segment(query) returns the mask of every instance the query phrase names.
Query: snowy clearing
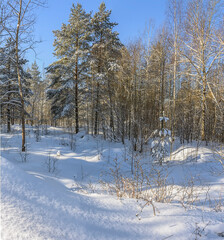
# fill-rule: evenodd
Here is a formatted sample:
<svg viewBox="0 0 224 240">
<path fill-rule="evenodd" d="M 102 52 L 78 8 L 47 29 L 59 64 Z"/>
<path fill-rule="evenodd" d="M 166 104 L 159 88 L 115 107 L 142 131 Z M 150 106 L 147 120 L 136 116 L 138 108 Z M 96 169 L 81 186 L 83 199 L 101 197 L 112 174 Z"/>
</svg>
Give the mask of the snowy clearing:
<svg viewBox="0 0 224 240">
<path fill-rule="evenodd" d="M 224 174 L 214 174 L 215 170 L 220 167 L 211 150 L 205 146 L 188 145 L 182 146 L 177 145 L 171 162 L 165 164 L 169 180 L 173 182 L 172 191 L 177 191 L 192 179 L 195 179 L 194 186 L 190 189 L 199 192 L 194 203 L 181 202 L 178 194 L 168 203 L 154 202 L 156 209 L 156 216 L 153 215 L 153 210 L 151 205 L 146 206 L 138 217 L 137 216 L 145 202 L 141 200 L 132 199 L 124 196 L 120 198 L 103 188 L 101 181 L 110 183 L 110 177 L 108 173 L 113 166 L 115 157 L 121 161 L 121 169 L 125 172 L 130 171 L 130 158 L 128 144 L 124 145 L 103 140 L 100 135 L 95 138 L 82 132 L 74 136 L 74 145 L 72 151 L 70 144 L 70 135 L 65 133 L 59 128 L 50 127 L 48 135 L 41 136 L 41 140 L 36 142 L 32 128 L 27 128 L 27 149 L 26 162 L 22 162 L 24 155 L 19 151 L 21 142 L 20 129 L 17 125 L 12 134 L 1 133 L 1 228 L 2 239 L 7 240 L 55 239 L 59 240 L 64 239 L 153 239 L 214 239 L 221 240 L 224 229 Z M 149 167 L 149 159 L 147 150 L 142 156 L 142 160 Z M 49 164 L 55 164 L 55 171 L 51 172 L 49 172 Z"/>
</svg>

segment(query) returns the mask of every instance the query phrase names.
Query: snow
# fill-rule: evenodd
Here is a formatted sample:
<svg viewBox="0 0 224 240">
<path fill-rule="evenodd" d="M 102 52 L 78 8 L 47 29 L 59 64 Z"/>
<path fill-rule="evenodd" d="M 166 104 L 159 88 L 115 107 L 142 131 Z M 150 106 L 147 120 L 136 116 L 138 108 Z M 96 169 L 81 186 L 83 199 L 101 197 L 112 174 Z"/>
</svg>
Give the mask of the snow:
<svg viewBox="0 0 224 240">
<path fill-rule="evenodd" d="M 165 121 L 165 122 L 169 121 L 169 118 L 167 117 L 159 117 L 159 121 Z"/>
<path fill-rule="evenodd" d="M 63 109 L 61 113 L 62 118 L 63 117 L 70 113 L 74 108 L 73 104 L 71 103 L 67 103 L 69 104 L 64 105 Z"/>
<path fill-rule="evenodd" d="M 97 81 L 102 80 L 103 80 L 103 79 L 105 76 L 105 74 L 103 73 L 96 73 L 95 76 Z"/>
<path fill-rule="evenodd" d="M 118 199 L 115 195 L 109 195 L 102 187 L 100 183 L 102 173 L 109 170 L 112 166 L 114 158 L 128 158 L 127 149 L 129 144 L 124 145 L 103 140 L 101 136 L 94 138 L 83 131 L 74 136 L 75 142 L 75 149 L 71 150 L 69 144 L 70 135 L 65 133 L 63 129 L 50 127 L 48 135 L 41 136 L 41 142 L 36 142 L 32 128 L 27 126 L 27 144 L 28 151 L 26 163 L 22 163 L 20 149 L 21 139 L 20 126 L 15 126 L 12 134 L 1 133 L 1 214 L 2 240 L 9 240 L 33 240 L 89 239 L 172 239 L 176 240 L 193 239 L 222 239 L 218 234 L 224 232 L 223 198 L 224 194 L 224 175 L 214 175 L 211 170 L 217 167 L 217 163 L 210 149 L 202 145 L 197 148 L 196 144 L 177 146 L 167 167 L 169 172 L 169 178 L 173 180 L 174 186 L 181 187 L 186 179 L 193 177 L 201 180 L 195 182 L 195 189 L 201 192 L 201 201 L 194 205 L 185 209 L 178 200 L 170 203 L 153 202 L 158 210 L 154 217 L 151 205 L 146 206 L 140 216 L 135 216 L 146 202 L 129 198 Z M 46 161 L 50 156 L 57 159 L 57 171 L 53 173 L 47 172 Z M 210 204 L 205 203 L 201 189 L 209 184 Z M 121 168 L 125 169 L 131 167 L 127 161 L 120 164 Z M 220 202 L 220 209 L 215 208 Z"/>
<path fill-rule="evenodd" d="M 159 135 L 160 137 L 165 136 L 171 136 L 171 131 L 167 129 L 164 129 L 159 131 Z"/>
<path fill-rule="evenodd" d="M 75 85 L 73 80 L 69 80 L 65 82 L 67 83 L 64 84 L 64 88 L 67 89 L 74 89 Z"/>
<path fill-rule="evenodd" d="M 118 71 L 120 68 L 119 64 L 118 64 L 115 62 L 109 62 L 108 65 L 109 65 L 108 70 L 111 71 Z"/>
</svg>

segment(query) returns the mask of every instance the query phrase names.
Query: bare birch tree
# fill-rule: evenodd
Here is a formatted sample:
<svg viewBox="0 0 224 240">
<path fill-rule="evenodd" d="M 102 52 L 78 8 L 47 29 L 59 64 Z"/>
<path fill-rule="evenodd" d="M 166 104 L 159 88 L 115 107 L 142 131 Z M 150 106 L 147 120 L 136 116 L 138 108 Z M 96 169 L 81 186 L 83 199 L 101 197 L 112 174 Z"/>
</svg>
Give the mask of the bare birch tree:
<svg viewBox="0 0 224 240">
<path fill-rule="evenodd" d="M 188 2 L 186 19 L 184 31 L 184 39 L 182 39 L 183 47 L 181 50 L 181 54 L 185 57 L 185 60 L 191 64 L 194 71 L 192 73 L 197 81 L 198 86 L 201 88 L 201 111 L 200 130 L 201 140 L 206 140 L 206 130 L 205 132 L 206 124 L 206 99 L 208 91 L 210 92 L 212 96 L 214 101 L 218 104 L 216 100 L 215 96 L 211 87 L 211 79 L 209 79 L 209 75 L 217 61 L 224 57 L 224 47 L 219 40 L 219 35 L 217 35 L 217 25 L 220 19 L 220 16 L 223 16 L 222 12 L 223 6 L 223 1 L 219 0 L 193 0 Z"/>
<path fill-rule="evenodd" d="M 0 24 L 4 32 L 11 37 L 12 41 L 15 42 L 15 58 L 19 90 L 21 105 L 21 114 L 22 136 L 22 151 L 25 152 L 25 104 L 24 100 L 23 81 L 21 77 L 20 69 L 19 64 L 20 54 L 24 54 L 25 51 L 31 48 L 33 48 L 34 42 L 32 38 L 32 27 L 35 21 L 33 13 L 34 8 L 38 6 L 43 6 L 44 2 L 41 0 L 13 0 L 9 1 L 5 1 L 5 7 L 2 11 L 6 11 L 6 16 L 11 12 L 10 20 L 5 24 Z M 22 51 L 19 50 L 22 49 Z"/>
</svg>

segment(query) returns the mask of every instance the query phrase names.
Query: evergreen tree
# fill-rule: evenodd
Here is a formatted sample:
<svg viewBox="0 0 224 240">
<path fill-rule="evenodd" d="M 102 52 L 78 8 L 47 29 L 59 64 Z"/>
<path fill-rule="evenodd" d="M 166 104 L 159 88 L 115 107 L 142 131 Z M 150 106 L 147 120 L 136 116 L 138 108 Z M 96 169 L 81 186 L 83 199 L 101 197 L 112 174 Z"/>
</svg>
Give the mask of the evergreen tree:
<svg viewBox="0 0 224 240">
<path fill-rule="evenodd" d="M 30 86 L 33 93 L 32 97 L 30 98 L 31 110 L 31 125 L 33 125 L 33 122 L 35 118 L 38 120 L 39 120 L 38 112 L 39 108 L 39 102 L 41 95 L 41 78 L 39 68 L 36 62 L 36 61 L 31 65 L 31 69 L 27 69 L 28 73 L 30 73 L 31 77 L 30 82 Z"/>
<path fill-rule="evenodd" d="M 80 4 L 74 5 L 73 3 L 68 25 L 63 24 L 61 30 L 54 31 L 55 36 L 56 38 L 54 43 L 55 49 L 55 55 L 60 59 L 49 66 L 47 70 L 51 75 L 50 77 L 52 81 L 49 89 L 47 93 L 49 99 L 52 99 L 52 111 L 56 118 L 66 117 L 70 117 L 74 116 L 74 111 L 75 109 L 76 132 L 77 134 L 79 131 L 79 110 L 80 88 L 86 76 L 88 67 L 89 46 L 91 39 L 90 14 L 86 13 Z M 60 107 L 56 110 L 57 106 Z"/>
<path fill-rule="evenodd" d="M 169 156 L 169 154 L 170 144 L 172 140 L 171 137 L 171 131 L 166 128 L 165 127 L 166 122 L 169 120 L 168 118 L 164 116 L 164 112 L 162 117 L 159 117 L 159 120 L 161 125 L 160 130 L 155 130 L 153 133 L 153 140 L 151 144 L 151 148 L 152 158 L 155 163 L 160 163 L 158 164 L 162 165 L 165 159 L 165 157 Z"/>
<path fill-rule="evenodd" d="M 13 98 L 12 94 L 15 86 L 16 85 L 11 83 L 13 83 L 11 78 L 13 74 L 11 70 L 12 60 L 11 58 L 13 54 L 12 44 L 11 39 L 8 39 L 7 43 L 4 48 L 0 48 L 0 66 L 1 72 L 0 79 L 1 103 L 1 117 L 3 120 L 5 116 L 7 119 L 7 132 L 11 132 L 11 111 L 13 102 Z"/>
<path fill-rule="evenodd" d="M 11 123 L 14 123 L 14 119 L 21 119 L 21 110 L 22 106 L 21 104 L 18 84 L 16 64 L 15 57 L 15 43 L 9 38 L 5 46 L 5 47 L 0 49 L 0 67 L 1 71 L 0 78 L 1 105 L 1 115 L 2 119 L 7 119 L 7 132 L 10 132 L 11 128 Z M 30 77 L 29 73 L 24 70 L 24 66 L 28 61 L 20 57 L 19 61 L 19 69 L 23 86 L 24 86 L 23 91 L 24 98 L 26 104 L 28 104 L 28 99 L 32 93 L 30 89 L 30 84 L 29 86 L 28 78 Z"/>
<path fill-rule="evenodd" d="M 112 81 L 114 78 L 114 74 L 119 67 L 118 63 L 118 59 L 121 55 L 120 51 L 122 46 L 118 36 L 119 34 L 112 29 L 118 24 L 110 21 L 111 10 L 106 10 L 106 8 L 104 1 L 100 6 L 98 12 L 94 16 L 91 21 L 93 29 L 93 43 L 91 51 L 91 70 L 95 84 L 94 89 L 95 89 L 94 94 L 95 94 L 94 101 L 95 116 L 94 125 L 94 134 L 97 134 L 99 129 L 99 114 L 101 110 L 102 106 L 101 102 L 108 102 L 110 111 L 110 127 L 113 128 L 113 112 L 112 110 L 113 106 L 112 97 L 113 93 L 112 86 Z M 106 120 L 101 113 L 101 121 L 103 122 Z M 102 99 L 103 95 L 105 96 L 105 93 L 107 93 L 107 99 Z"/>
</svg>

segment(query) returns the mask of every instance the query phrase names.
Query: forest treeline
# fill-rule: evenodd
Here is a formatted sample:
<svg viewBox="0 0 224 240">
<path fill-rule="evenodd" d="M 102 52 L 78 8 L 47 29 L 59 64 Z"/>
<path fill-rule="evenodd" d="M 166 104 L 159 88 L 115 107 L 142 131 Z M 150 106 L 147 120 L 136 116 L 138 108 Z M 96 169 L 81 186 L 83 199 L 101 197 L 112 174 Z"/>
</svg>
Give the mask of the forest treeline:
<svg viewBox="0 0 224 240">
<path fill-rule="evenodd" d="M 166 127 L 170 129 L 173 137 L 179 137 L 181 142 L 195 140 L 224 142 L 224 2 L 220 0 L 169 0 L 168 4 L 166 22 L 158 29 L 154 29 L 153 24 L 149 23 L 144 33 L 135 40 L 125 45 L 119 40 L 119 34 L 116 30 L 117 23 L 111 21 L 111 13 L 103 1 L 95 14 L 89 13 L 79 4 L 72 6 L 68 22 L 62 24 L 61 29 L 54 31 L 54 54 L 58 59 L 47 67 L 45 77 L 41 78 L 38 66 L 35 61 L 29 69 L 24 68 L 26 61 L 23 56 L 23 44 L 19 42 L 21 35 L 28 30 L 23 23 L 21 34 L 17 37 L 18 24 L 13 27 L 9 12 L 10 7 L 2 3 L 1 7 L 0 52 L 0 65 L 1 119 L 9 131 L 11 125 L 24 119 L 30 125 L 42 125 L 73 126 L 76 134 L 83 128 L 92 135 L 103 134 L 106 139 L 124 142 L 126 138 L 132 141 L 134 150 L 142 151 L 144 145 L 150 137 L 154 130 L 162 127 L 158 117 L 165 116 L 169 118 Z M 22 15 L 26 10 L 24 4 L 21 8 Z"/>
</svg>

